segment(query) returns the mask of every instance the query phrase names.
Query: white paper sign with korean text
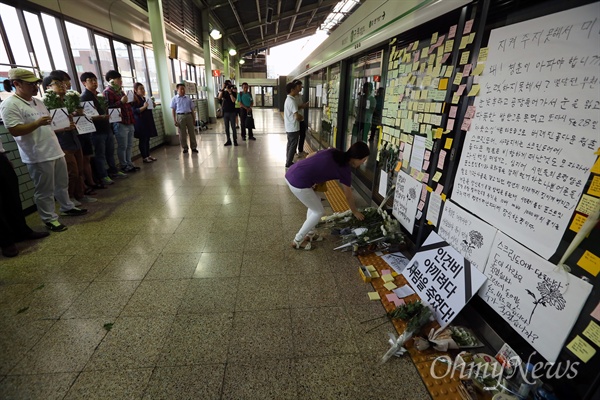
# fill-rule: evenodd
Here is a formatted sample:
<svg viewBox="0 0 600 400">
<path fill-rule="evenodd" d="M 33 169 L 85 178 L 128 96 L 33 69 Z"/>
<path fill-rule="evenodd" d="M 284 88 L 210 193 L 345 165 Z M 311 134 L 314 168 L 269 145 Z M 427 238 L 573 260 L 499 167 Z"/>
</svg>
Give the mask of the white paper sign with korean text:
<svg viewBox="0 0 600 400">
<path fill-rule="evenodd" d="M 398 219 L 401 224 L 408 232 L 412 234 L 415 222 L 415 217 L 417 212 L 417 208 L 421 191 L 422 184 L 402 171 L 398 171 L 392 214 Z"/>
<path fill-rule="evenodd" d="M 488 44 L 489 52 L 484 71 L 480 81 L 481 91 L 475 102 L 477 112 L 463 146 L 451 199 L 548 260 L 554 254 L 566 229 L 587 181 L 590 170 L 596 158 L 594 154 L 600 144 L 600 93 L 598 56 L 600 52 L 600 2 L 492 30 Z"/>
<path fill-rule="evenodd" d="M 431 232 L 421 247 L 417 249 L 416 253 L 402 274 L 419 296 L 421 300 L 429 304 L 432 308 L 435 319 L 442 327 L 448 325 L 485 282 L 486 277 L 467 260 L 462 257 L 456 250 L 434 232 Z"/>
<path fill-rule="evenodd" d="M 97 116 L 100 114 L 99 113 L 94 105 L 93 101 L 86 101 L 81 103 L 82 108 L 83 106 L 83 111 L 86 116 L 91 117 Z"/>
<path fill-rule="evenodd" d="M 59 108 L 57 109 L 53 109 L 49 110 L 50 115 L 51 119 L 51 126 L 53 130 L 57 130 L 66 128 L 70 127 L 71 121 L 68 112 L 67 108 Z"/>
<path fill-rule="evenodd" d="M 73 118 L 79 135 L 84 134 L 95 132 L 96 130 L 92 120 L 91 121 L 91 117 L 85 116 L 77 116 Z"/>
<path fill-rule="evenodd" d="M 479 292 L 479 296 L 489 305 L 549 362 L 555 362 L 571 329 L 578 317 L 592 289 L 590 284 L 548 262 L 501 232 L 497 232 L 486 268 L 488 279 Z"/>
<path fill-rule="evenodd" d="M 109 110 L 108 108 L 109 116 L 109 123 L 121 122 L 121 109 L 119 108 L 110 108 Z"/>
<path fill-rule="evenodd" d="M 485 273 L 485 268 L 497 230 L 493 227 L 478 218 L 467 212 L 451 201 L 446 201 L 437 233 L 455 248 L 479 270 Z"/>
</svg>

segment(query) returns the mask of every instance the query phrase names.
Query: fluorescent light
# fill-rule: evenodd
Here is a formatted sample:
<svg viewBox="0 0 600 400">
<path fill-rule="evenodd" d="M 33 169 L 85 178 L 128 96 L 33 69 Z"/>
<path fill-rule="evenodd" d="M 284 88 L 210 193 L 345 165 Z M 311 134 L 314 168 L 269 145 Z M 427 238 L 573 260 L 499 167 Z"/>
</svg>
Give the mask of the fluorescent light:
<svg viewBox="0 0 600 400">
<path fill-rule="evenodd" d="M 237 52 L 236 50 L 232 48 L 232 49 L 229 50 L 229 54 L 230 56 L 234 56 L 238 53 Z"/>
<path fill-rule="evenodd" d="M 220 31 L 216 29 L 212 29 L 210 33 L 210 36 L 215 40 L 221 39 L 222 35 Z"/>
<path fill-rule="evenodd" d="M 240 59 L 239 62 L 239 64 L 245 64 L 245 60 L 244 59 Z"/>
</svg>

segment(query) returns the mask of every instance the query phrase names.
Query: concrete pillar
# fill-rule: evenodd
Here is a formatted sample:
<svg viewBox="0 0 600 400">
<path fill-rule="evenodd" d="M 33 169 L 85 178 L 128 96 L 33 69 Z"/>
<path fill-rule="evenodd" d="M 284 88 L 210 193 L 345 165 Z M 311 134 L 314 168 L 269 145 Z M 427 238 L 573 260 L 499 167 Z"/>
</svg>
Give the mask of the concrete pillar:
<svg viewBox="0 0 600 400">
<path fill-rule="evenodd" d="M 170 106 L 172 95 L 170 84 L 170 78 L 168 70 L 166 47 L 166 35 L 165 31 L 161 0 L 147 0 L 150 29 L 152 41 L 161 101 L 162 107 L 161 107 L 163 119 L 165 126 L 165 131 L 167 135 L 175 135 L 177 134 Z"/>
<path fill-rule="evenodd" d="M 202 26 L 204 30 L 202 33 L 203 43 L 203 49 L 204 63 L 207 87 L 207 97 L 209 122 L 214 124 L 217 120 L 216 113 L 215 98 L 217 95 L 214 88 L 212 73 L 212 57 L 210 47 L 209 24 L 209 19 L 208 8 L 204 8 L 202 11 Z"/>
</svg>

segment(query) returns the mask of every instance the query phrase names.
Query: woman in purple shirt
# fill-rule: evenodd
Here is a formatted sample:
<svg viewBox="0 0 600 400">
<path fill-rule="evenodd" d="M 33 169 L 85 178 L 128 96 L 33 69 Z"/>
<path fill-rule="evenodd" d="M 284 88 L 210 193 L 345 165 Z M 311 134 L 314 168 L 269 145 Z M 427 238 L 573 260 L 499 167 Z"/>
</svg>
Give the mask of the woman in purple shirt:
<svg viewBox="0 0 600 400">
<path fill-rule="evenodd" d="M 356 208 L 351 187 L 351 168 L 359 167 L 366 161 L 370 153 L 368 145 L 363 142 L 356 142 L 345 152 L 332 148 L 314 153 L 292 165 L 286 173 L 285 178 L 293 194 L 308 208 L 306 220 L 292 242 L 292 247 L 298 249 L 311 250 L 311 230 L 317 225 L 324 213 L 320 197 L 314 191 L 315 185 L 331 180 L 339 180 L 342 184 L 344 194 L 352 212 L 357 219 L 363 220 L 364 216 Z"/>
</svg>

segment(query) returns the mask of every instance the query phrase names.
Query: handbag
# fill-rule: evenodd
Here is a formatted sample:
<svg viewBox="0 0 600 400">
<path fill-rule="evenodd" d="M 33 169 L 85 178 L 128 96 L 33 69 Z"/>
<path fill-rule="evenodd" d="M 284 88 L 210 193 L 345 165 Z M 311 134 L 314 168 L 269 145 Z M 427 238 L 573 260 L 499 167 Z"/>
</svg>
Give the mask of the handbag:
<svg viewBox="0 0 600 400">
<path fill-rule="evenodd" d="M 245 123 L 245 128 L 248 129 L 255 129 L 254 120 L 251 114 L 249 114 L 246 116 Z"/>
<path fill-rule="evenodd" d="M 239 93 L 238 95 L 235 102 L 235 108 L 239 109 L 240 107 L 241 109 L 241 103 Z"/>
</svg>

